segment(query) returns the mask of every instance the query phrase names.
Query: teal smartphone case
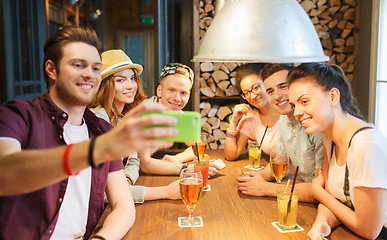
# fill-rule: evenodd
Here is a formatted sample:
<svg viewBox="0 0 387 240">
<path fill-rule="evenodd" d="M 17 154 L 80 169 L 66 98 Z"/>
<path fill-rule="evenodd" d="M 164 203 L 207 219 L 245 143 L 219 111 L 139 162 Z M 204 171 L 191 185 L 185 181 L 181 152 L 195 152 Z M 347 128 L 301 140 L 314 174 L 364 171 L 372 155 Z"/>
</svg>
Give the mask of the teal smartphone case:
<svg viewBox="0 0 387 240">
<path fill-rule="evenodd" d="M 183 142 L 196 141 L 199 139 L 201 131 L 201 116 L 198 112 L 188 111 L 181 112 L 179 111 L 174 111 L 154 112 L 146 112 L 141 115 L 154 114 L 158 114 L 172 116 L 177 118 L 177 124 L 172 126 L 156 126 L 158 127 L 172 127 L 178 129 L 178 134 L 174 136 L 170 137 L 160 138 L 158 139 L 164 140 L 168 140 L 176 142 Z"/>
</svg>

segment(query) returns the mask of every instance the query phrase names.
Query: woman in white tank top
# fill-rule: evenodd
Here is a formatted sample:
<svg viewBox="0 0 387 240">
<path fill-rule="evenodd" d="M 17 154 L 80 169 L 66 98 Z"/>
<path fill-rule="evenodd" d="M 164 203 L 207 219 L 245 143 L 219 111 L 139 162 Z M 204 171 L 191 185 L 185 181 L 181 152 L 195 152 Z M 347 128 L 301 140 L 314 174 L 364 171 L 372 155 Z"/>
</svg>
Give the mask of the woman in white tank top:
<svg viewBox="0 0 387 240">
<path fill-rule="evenodd" d="M 317 63 L 300 64 L 289 76 L 290 83 L 289 92 L 289 101 L 295 107 L 294 115 L 308 134 L 320 132 L 325 135 L 324 144 L 325 150 L 324 155 L 324 169 L 312 183 L 312 196 L 320 202 L 316 219 L 308 235 L 310 239 L 317 239 L 321 236 L 326 236 L 330 234 L 332 228 L 342 223 L 357 234 L 368 239 L 375 239 L 382 231 L 382 235 L 387 225 L 387 173 L 387 141 L 380 132 L 364 121 L 359 111 L 353 103 L 353 99 L 350 87 L 340 67 L 333 65 Z"/>
</svg>

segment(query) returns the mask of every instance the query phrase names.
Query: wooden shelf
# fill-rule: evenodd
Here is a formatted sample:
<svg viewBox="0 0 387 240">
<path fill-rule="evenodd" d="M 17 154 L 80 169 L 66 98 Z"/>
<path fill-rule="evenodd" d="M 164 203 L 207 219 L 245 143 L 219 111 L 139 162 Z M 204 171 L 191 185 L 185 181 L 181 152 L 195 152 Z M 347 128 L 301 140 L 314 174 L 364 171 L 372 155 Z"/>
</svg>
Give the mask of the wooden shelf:
<svg viewBox="0 0 387 240">
<path fill-rule="evenodd" d="M 211 97 L 201 96 L 200 99 L 203 100 L 241 100 L 241 97 L 237 96 L 223 97 Z"/>
<path fill-rule="evenodd" d="M 211 104 L 215 104 L 224 105 L 233 104 L 233 105 L 241 103 L 243 100 L 243 99 L 237 96 L 227 97 L 209 97 L 201 96 L 200 98 L 200 102 L 207 101 L 205 102 L 210 102 Z"/>
</svg>

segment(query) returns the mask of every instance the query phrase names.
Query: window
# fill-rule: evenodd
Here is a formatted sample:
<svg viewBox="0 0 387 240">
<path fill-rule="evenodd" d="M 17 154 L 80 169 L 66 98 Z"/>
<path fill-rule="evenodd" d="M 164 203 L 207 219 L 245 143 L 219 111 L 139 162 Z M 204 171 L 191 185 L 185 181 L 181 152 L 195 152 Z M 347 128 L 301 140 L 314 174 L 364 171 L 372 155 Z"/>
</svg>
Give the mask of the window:
<svg viewBox="0 0 387 240">
<path fill-rule="evenodd" d="M 153 35 L 151 30 L 133 31 L 123 31 L 117 31 L 118 41 L 119 43 L 118 48 L 123 50 L 130 58 L 134 63 L 138 63 L 144 67 L 144 70 L 140 77 L 141 77 L 144 90 L 146 95 L 149 97 L 153 96 L 155 86 L 154 81 L 155 72 L 154 65 L 155 54 L 154 50 L 154 42 Z M 158 79 L 155 81 L 158 82 Z"/>
<path fill-rule="evenodd" d="M 20 99 L 26 99 L 30 100 L 37 96 L 41 95 L 47 90 L 44 81 L 42 71 L 43 54 L 42 52 L 44 40 L 46 37 L 45 12 L 44 1 L 40 0 L 35 1 L 25 0 L 15 0 L 13 1 L 3 1 L 4 36 L 5 54 L 6 63 L 5 67 L 7 92 L 7 100 Z"/>
<path fill-rule="evenodd" d="M 376 33 L 373 34 L 374 40 L 373 42 L 377 47 L 374 52 L 376 52 L 376 57 L 373 58 L 376 59 L 376 70 L 373 78 L 371 72 L 371 82 L 373 79 L 375 83 L 371 85 L 371 91 L 373 91 L 374 95 L 372 94 L 369 96 L 375 96 L 374 111 L 374 120 L 376 128 L 380 130 L 384 135 L 387 139 L 387 113 L 385 105 L 384 105 L 387 101 L 387 68 L 384 66 L 387 66 L 387 28 L 386 30 L 387 22 L 387 0 L 375 0 L 374 7 L 379 10 L 374 12 L 379 13 L 374 16 L 377 20 L 378 25 L 375 29 Z"/>
</svg>

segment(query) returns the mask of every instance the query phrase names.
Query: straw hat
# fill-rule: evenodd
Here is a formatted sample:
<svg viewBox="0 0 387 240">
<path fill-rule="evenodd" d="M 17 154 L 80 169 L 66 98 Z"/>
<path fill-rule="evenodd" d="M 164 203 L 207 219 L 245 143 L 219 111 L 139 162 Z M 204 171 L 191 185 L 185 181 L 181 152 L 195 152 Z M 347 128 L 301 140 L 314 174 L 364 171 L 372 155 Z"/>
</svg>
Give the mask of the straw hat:
<svg viewBox="0 0 387 240">
<path fill-rule="evenodd" d="M 102 80 L 111 75 L 122 70 L 127 69 L 133 68 L 137 70 L 138 75 L 142 74 L 143 68 L 141 65 L 133 63 L 129 57 L 121 50 L 117 49 L 119 50 L 110 50 L 106 51 L 101 54 L 102 61 L 102 65 L 101 78 Z"/>
</svg>

